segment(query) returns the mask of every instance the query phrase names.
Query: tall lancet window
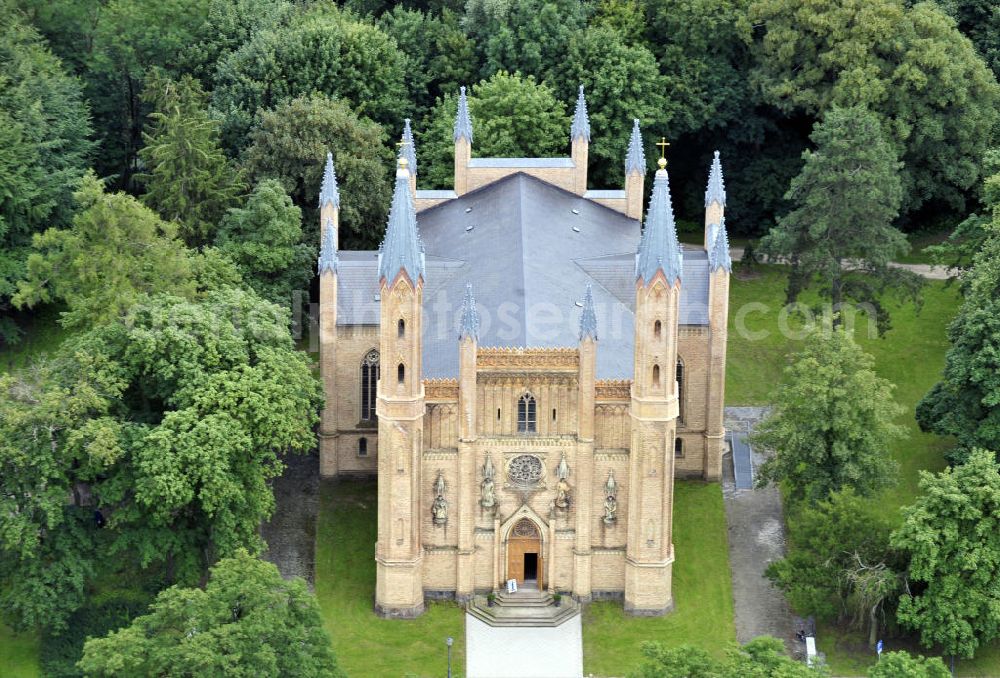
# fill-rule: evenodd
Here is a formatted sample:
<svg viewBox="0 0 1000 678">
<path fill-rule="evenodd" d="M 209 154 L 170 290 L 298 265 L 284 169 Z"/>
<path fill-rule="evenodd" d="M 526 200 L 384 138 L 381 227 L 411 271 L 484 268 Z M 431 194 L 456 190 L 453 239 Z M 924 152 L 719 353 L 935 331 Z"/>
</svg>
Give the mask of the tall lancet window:
<svg viewBox="0 0 1000 678">
<path fill-rule="evenodd" d="M 361 367 L 361 390 L 360 399 L 361 407 L 360 418 L 363 423 L 374 423 L 376 416 L 375 412 L 377 393 L 377 384 L 379 377 L 380 359 L 378 350 L 372 349 L 364 357 Z"/>
<path fill-rule="evenodd" d="M 518 414 L 517 429 L 518 433 L 534 433 L 537 431 L 536 406 L 536 402 L 533 396 L 529 394 L 524 394 L 519 398 L 518 405 Z"/>
<path fill-rule="evenodd" d="M 682 423 L 685 419 L 685 404 L 684 365 L 682 360 L 678 358 L 676 368 L 676 379 L 679 409 L 678 418 Z"/>
</svg>

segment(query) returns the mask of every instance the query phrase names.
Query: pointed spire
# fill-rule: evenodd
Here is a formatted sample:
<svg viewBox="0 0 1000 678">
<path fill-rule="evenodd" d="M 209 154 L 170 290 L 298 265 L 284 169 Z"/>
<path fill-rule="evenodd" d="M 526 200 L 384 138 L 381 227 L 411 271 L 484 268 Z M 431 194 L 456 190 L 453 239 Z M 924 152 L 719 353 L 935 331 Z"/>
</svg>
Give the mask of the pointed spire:
<svg viewBox="0 0 1000 678">
<path fill-rule="evenodd" d="M 399 157 L 405 157 L 407 161 L 407 166 L 411 175 L 417 176 L 417 159 L 415 149 L 414 140 L 411 128 L 411 122 L 409 118 L 404 119 L 404 128 L 401 139 Z"/>
<path fill-rule="evenodd" d="M 726 195 L 719 151 L 714 151 L 714 158 L 711 165 L 705 197 L 705 208 L 714 202 L 718 202 L 723 208 L 726 204 Z"/>
<path fill-rule="evenodd" d="M 639 120 L 634 118 L 632 130 L 625 162 L 625 175 L 635 171 L 645 175 L 646 169 L 646 164 L 640 131 Z"/>
<path fill-rule="evenodd" d="M 479 335 L 478 336 L 480 321 L 471 283 L 467 283 L 466 291 L 461 315 L 459 339 L 464 339 L 469 338 L 478 341 Z"/>
<path fill-rule="evenodd" d="M 334 166 L 332 153 L 328 152 L 326 158 L 326 162 L 324 170 L 319 201 L 319 207 L 321 208 L 330 201 L 336 209 L 340 209 L 340 202 L 339 189 Z"/>
<path fill-rule="evenodd" d="M 718 225 L 714 225 L 713 228 L 716 232 L 715 239 L 709 252 L 709 261 L 710 271 L 714 272 L 721 268 L 725 269 L 727 272 L 731 272 L 732 266 L 732 262 L 729 249 L 729 242 L 725 224 L 724 216 Z"/>
<path fill-rule="evenodd" d="M 463 138 L 467 140 L 471 146 L 473 138 L 472 124 L 469 112 L 465 86 L 461 86 L 456 117 L 454 125 L 454 141 L 457 142 Z"/>
<path fill-rule="evenodd" d="M 385 236 L 379 251 L 379 276 L 391 284 L 401 271 L 405 271 L 414 284 L 424 275 L 424 253 L 417 225 L 415 208 L 409 186 L 409 173 L 404 161 L 400 160 L 396 174 L 395 186 Z"/>
<path fill-rule="evenodd" d="M 318 274 L 321 275 L 325 272 L 335 273 L 337 268 L 338 260 L 334 236 L 335 226 L 332 219 L 327 218 L 323 228 L 324 234 L 321 246 L 318 262 Z"/>
<path fill-rule="evenodd" d="M 584 86 L 580 84 L 576 107 L 571 127 L 571 143 L 579 137 L 588 142 L 590 141 L 590 125 L 584 93 Z"/>
<path fill-rule="evenodd" d="M 580 340 L 587 338 L 597 341 L 597 319 L 592 292 L 592 284 L 588 283 L 583 303 L 583 309 L 580 319 Z"/>
<path fill-rule="evenodd" d="M 677 236 L 670 195 L 668 174 L 665 168 L 665 162 L 661 160 L 659 169 L 655 174 L 653 187 L 644 227 L 636 257 L 636 273 L 637 279 L 647 282 L 653 279 L 658 271 L 662 270 L 669 285 L 682 278 L 682 255 Z"/>
</svg>

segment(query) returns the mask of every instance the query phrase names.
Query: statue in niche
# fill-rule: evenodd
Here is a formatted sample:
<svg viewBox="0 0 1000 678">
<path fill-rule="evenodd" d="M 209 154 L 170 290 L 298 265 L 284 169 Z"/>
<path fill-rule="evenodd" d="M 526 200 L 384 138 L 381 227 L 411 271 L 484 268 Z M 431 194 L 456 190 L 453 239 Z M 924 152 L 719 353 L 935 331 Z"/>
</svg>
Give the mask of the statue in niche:
<svg viewBox="0 0 1000 678">
<path fill-rule="evenodd" d="M 497 500 L 495 490 L 495 469 L 492 462 L 491 455 L 487 454 L 482 470 L 483 474 L 483 479 L 481 485 L 481 504 L 482 508 L 488 511 L 495 511 L 497 504 Z"/>
<path fill-rule="evenodd" d="M 614 524 L 617 519 L 617 485 L 613 475 L 613 470 L 609 470 L 609 474 L 605 487 L 605 500 L 604 505 L 605 515 L 602 521 L 608 525 Z"/>
<path fill-rule="evenodd" d="M 556 471 L 558 479 L 556 486 L 556 497 L 554 503 L 556 508 L 564 510 L 568 509 L 570 505 L 570 486 L 567 480 L 569 473 L 569 469 L 564 452 Z"/>
<path fill-rule="evenodd" d="M 448 503 L 444 496 L 446 490 L 446 486 L 442 471 L 439 471 L 434 487 L 436 497 L 432 506 L 432 516 L 434 525 L 446 525 L 448 517 Z"/>
</svg>

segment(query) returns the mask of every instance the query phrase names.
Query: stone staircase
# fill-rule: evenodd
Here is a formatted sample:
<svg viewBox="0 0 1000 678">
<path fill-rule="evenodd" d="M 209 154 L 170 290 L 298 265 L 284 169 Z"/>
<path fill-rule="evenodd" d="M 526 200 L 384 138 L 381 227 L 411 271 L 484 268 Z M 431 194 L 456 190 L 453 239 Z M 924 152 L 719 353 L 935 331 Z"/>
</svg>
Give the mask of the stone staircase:
<svg viewBox="0 0 1000 678">
<path fill-rule="evenodd" d="M 490 607 L 486 595 L 475 595 L 466 608 L 469 613 L 485 623 L 495 627 L 556 627 L 580 613 L 580 605 L 568 595 L 562 596 L 558 606 L 550 593 L 532 588 L 523 587 L 513 594 L 503 592 L 497 593 L 494 605 Z"/>
</svg>

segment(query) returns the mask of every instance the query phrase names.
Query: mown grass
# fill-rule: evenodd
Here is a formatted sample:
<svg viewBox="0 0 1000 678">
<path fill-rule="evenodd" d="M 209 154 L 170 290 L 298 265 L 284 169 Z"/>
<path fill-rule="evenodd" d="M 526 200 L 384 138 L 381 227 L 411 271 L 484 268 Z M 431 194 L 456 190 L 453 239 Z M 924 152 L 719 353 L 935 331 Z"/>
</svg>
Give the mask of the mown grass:
<svg viewBox="0 0 1000 678">
<path fill-rule="evenodd" d="M 8 627 L 0 624 L 0 676 L 7 678 L 33 678 L 40 675 L 39 652 L 39 639 L 36 633 L 16 633 Z"/>
<path fill-rule="evenodd" d="M 675 485 L 674 518 L 675 563 L 673 569 L 673 592 L 676 609 L 664 617 L 644 618 L 625 616 L 621 603 L 599 602 L 587 606 L 583 621 L 584 673 L 602 676 L 620 676 L 633 669 L 641 659 L 641 646 L 644 641 L 656 641 L 668 646 L 687 644 L 696 645 L 720 657 L 727 646 L 735 642 L 735 632 L 731 574 L 729 566 L 726 524 L 721 487 L 717 484 L 678 481 Z"/>
<path fill-rule="evenodd" d="M 446 637 L 454 637 L 452 673 L 457 677 L 464 673 L 464 610 L 454 603 L 429 603 L 425 614 L 415 620 L 388 620 L 377 617 L 373 611 L 375 584 L 374 548 L 377 530 L 376 483 L 372 480 L 323 481 L 321 486 L 319 519 L 317 530 L 315 591 L 321 607 L 325 626 L 333 640 L 334 650 L 341 665 L 352 678 L 406 676 L 444 676 L 447 668 Z"/>
</svg>

